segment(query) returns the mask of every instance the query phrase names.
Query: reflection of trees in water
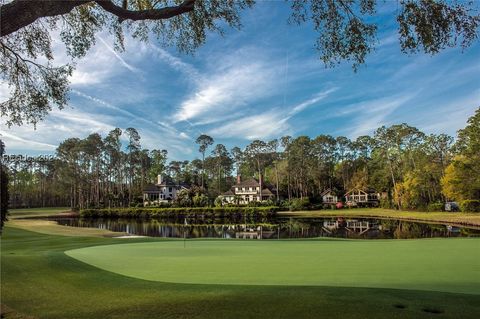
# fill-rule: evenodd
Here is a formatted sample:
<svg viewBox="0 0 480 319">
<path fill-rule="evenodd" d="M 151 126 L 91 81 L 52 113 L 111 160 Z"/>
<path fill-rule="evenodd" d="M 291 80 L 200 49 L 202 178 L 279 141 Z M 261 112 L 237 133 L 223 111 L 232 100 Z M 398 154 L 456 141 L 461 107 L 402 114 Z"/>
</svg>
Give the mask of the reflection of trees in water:
<svg viewBox="0 0 480 319">
<path fill-rule="evenodd" d="M 291 218 L 290 219 L 280 225 L 282 232 L 288 232 L 290 238 L 291 237 L 303 237 L 307 235 L 310 229 L 311 225 L 302 221 Z"/>
<path fill-rule="evenodd" d="M 413 222 L 388 219 L 358 219 L 363 222 L 369 220 L 371 228 L 364 232 L 360 228 L 360 233 L 354 229 L 348 229 L 346 220 L 334 218 L 318 218 L 314 219 L 296 218 L 264 218 L 260 219 L 250 218 L 242 218 L 238 220 L 234 218 L 204 217 L 200 218 L 187 218 L 187 226 L 184 218 L 154 219 L 145 220 L 133 219 L 85 219 L 71 218 L 58 220 L 59 224 L 80 227 L 91 227 L 110 230 L 118 232 L 127 232 L 131 234 L 161 237 L 175 237 L 180 238 L 184 236 L 184 231 L 187 238 L 213 237 L 220 238 L 228 238 L 235 237 L 236 232 L 253 232 L 257 231 L 270 238 L 303 238 L 324 236 L 350 238 L 379 238 L 393 238 L 398 239 L 436 237 L 460 237 L 480 236 L 480 231 L 461 227 L 452 227 L 448 230 L 446 225 L 417 223 Z M 339 228 L 324 228 L 324 221 L 338 221 L 345 221 L 339 224 Z"/>
<path fill-rule="evenodd" d="M 399 239 L 420 238 L 435 237 L 442 236 L 446 235 L 446 228 L 444 225 L 424 224 L 409 222 L 400 221 L 396 221 L 397 225 L 394 232 L 394 238 Z"/>
</svg>

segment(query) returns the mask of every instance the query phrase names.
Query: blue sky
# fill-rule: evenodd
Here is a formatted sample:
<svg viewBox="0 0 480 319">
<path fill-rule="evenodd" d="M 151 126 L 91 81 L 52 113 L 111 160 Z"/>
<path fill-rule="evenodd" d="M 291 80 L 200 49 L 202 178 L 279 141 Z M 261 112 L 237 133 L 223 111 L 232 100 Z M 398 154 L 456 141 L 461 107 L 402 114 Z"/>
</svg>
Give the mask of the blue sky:
<svg viewBox="0 0 480 319">
<path fill-rule="evenodd" d="M 170 159 L 193 159 L 198 153 L 194 140 L 201 133 L 210 134 L 218 144 L 243 147 L 254 139 L 272 139 L 287 135 L 297 136 L 302 135 L 316 136 L 320 134 L 342 135 L 352 138 L 371 133 L 379 126 L 405 122 L 426 132 L 455 134 L 480 105 L 480 45 L 479 41 L 462 53 L 459 48 L 445 50 L 434 56 L 422 54 L 406 55 L 400 52 L 394 16 L 395 7 L 387 3 L 380 3 L 378 43 L 376 52 L 368 56 L 366 63 L 355 74 L 348 62 L 331 69 L 325 68 L 314 48 L 316 37 L 311 25 L 293 26 L 287 24 L 289 9 L 285 2 L 260 2 L 252 9 L 244 12 L 242 20 L 244 27 L 240 30 L 228 30 L 223 38 L 215 33 L 209 36 L 206 43 L 192 56 L 177 53 L 174 48 L 163 48 L 157 43 L 142 44 L 127 38 L 127 52 L 119 53 L 112 51 L 112 38 L 107 34 L 99 35 L 95 46 L 84 59 L 77 61 L 77 68 L 72 77 L 69 107 L 61 111 L 55 109 L 35 130 L 30 126 L 8 128 L 1 122 L 0 132 L 10 154 L 17 153 L 40 154 L 51 153 L 61 141 L 69 137 L 84 137 L 96 131 L 104 136 L 113 128 L 136 127 L 142 136 L 142 146 L 149 149 L 168 149 Z M 57 62 L 67 61 L 61 44 L 55 44 Z"/>
</svg>

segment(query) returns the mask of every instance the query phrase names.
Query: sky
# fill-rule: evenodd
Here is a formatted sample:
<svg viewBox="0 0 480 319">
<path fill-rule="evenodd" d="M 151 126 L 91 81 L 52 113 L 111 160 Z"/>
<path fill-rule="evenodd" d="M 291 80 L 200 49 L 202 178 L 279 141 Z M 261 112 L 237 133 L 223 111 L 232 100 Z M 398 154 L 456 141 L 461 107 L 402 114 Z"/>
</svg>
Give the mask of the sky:
<svg viewBox="0 0 480 319">
<path fill-rule="evenodd" d="M 142 147 L 149 149 L 168 149 L 170 160 L 191 159 L 199 156 L 195 138 L 201 134 L 207 134 L 229 148 L 236 146 L 244 147 L 254 139 L 268 140 L 287 135 L 315 137 L 320 134 L 343 135 L 353 139 L 361 135 L 372 134 L 377 127 L 405 122 L 427 133 L 445 133 L 455 136 L 457 130 L 464 127 L 468 118 L 480 105 L 480 41 L 463 51 L 459 48 L 447 49 L 434 56 L 419 54 L 409 55 L 401 53 L 394 16 L 396 8 L 388 3 L 380 3 L 376 20 L 379 24 L 377 50 L 368 56 L 366 63 L 354 72 L 350 64 L 343 63 L 334 68 L 325 68 L 313 46 L 318 35 L 309 24 L 294 26 L 286 23 L 290 13 L 287 3 L 280 1 L 261 1 L 252 9 L 242 12 L 242 30 L 227 29 L 225 35 L 209 34 L 206 43 L 192 55 L 181 54 L 173 48 L 166 48 L 155 42 L 143 44 L 127 37 L 126 51 L 120 53 L 113 50 L 113 39 L 107 33 L 98 35 L 95 47 L 83 58 L 76 63 L 76 69 L 72 75 L 69 105 L 63 110 L 54 110 L 35 128 L 30 125 L 6 127 L 4 119 L 0 119 L 0 133 L 8 154 L 51 154 L 64 139 L 71 137 L 83 137 L 96 132 L 103 136 L 116 127 L 123 129 L 134 126 L 140 133 Z M 63 47 L 55 43 L 56 60 L 60 62 L 66 59 Z M 4 84 L 0 89 L 0 101 L 8 97 Z"/>
</svg>

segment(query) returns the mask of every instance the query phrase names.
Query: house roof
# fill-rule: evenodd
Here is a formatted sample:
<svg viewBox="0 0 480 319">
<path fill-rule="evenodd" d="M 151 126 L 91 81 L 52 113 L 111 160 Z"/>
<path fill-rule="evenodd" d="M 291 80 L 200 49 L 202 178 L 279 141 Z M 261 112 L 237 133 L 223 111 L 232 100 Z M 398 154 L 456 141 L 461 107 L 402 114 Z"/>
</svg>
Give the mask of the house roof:
<svg viewBox="0 0 480 319">
<path fill-rule="evenodd" d="M 148 184 L 144 187 L 143 191 L 146 192 L 154 192 L 158 191 L 158 187 L 156 185 L 152 184 Z"/>
<path fill-rule="evenodd" d="M 376 193 L 376 190 L 372 188 L 361 189 L 359 188 L 354 188 L 350 190 L 344 195 L 348 195 L 354 191 L 359 191 L 363 193 L 368 194 Z"/>
<path fill-rule="evenodd" d="M 266 188 L 262 190 L 262 196 L 269 195 L 269 196 L 274 194 L 267 188 Z"/>
<path fill-rule="evenodd" d="M 164 176 L 162 179 L 162 183 L 160 184 L 155 184 L 158 186 L 176 186 L 177 184 L 168 176 Z"/>
<path fill-rule="evenodd" d="M 148 184 L 143 188 L 143 192 L 159 192 L 161 187 L 174 187 L 178 189 L 184 188 L 188 189 L 190 187 L 186 184 L 181 184 L 167 183 L 164 183 L 160 184 Z"/>
<path fill-rule="evenodd" d="M 223 193 L 222 195 L 227 196 L 231 196 L 235 195 L 231 189 L 229 190 L 228 191 Z"/>
<path fill-rule="evenodd" d="M 234 187 L 255 187 L 260 186 L 259 182 L 255 179 L 253 178 L 251 178 L 236 184 Z"/>
<path fill-rule="evenodd" d="M 319 195 L 324 196 L 328 194 L 331 193 L 334 195 L 335 195 L 333 191 L 329 188 L 325 190 Z"/>
</svg>

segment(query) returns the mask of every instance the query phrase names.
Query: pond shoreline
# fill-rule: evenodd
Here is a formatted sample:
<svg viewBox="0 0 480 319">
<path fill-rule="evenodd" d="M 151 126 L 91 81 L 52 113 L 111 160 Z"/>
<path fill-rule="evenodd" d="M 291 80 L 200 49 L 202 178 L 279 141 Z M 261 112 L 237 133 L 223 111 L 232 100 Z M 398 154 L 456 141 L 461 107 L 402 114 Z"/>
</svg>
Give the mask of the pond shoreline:
<svg viewBox="0 0 480 319">
<path fill-rule="evenodd" d="M 278 216 L 291 216 L 308 218 L 323 217 L 365 218 L 397 219 L 407 221 L 429 223 L 448 224 L 454 226 L 467 226 L 476 229 L 480 229 L 480 214 L 468 214 L 456 212 L 449 213 L 445 212 L 421 212 L 401 211 L 378 209 L 369 209 L 368 211 L 363 209 L 343 209 L 341 210 L 327 210 L 305 211 L 287 211 L 277 212 Z"/>
</svg>

